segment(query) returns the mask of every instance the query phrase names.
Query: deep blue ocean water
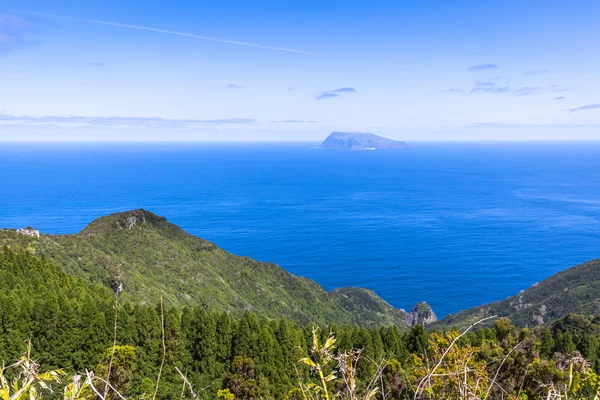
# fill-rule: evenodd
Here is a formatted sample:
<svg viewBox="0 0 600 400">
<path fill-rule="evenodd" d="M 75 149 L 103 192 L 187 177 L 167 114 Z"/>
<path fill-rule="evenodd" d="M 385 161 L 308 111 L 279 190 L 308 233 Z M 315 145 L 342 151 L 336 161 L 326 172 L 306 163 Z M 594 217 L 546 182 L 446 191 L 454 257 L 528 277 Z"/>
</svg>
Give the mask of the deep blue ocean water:
<svg viewBox="0 0 600 400">
<path fill-rule="evenodd" d="M 440 316 L 483 303 L 505 298 L 565 268 L 600 256 L 600 143 L 413 143 L 408 151 L 354 152 L 316 150 L 312 144 L 0 144 L 0 227 L 33 226 L 46 233 L 77 233 L 97 216 L 141 207 L 167 217 L 171 222 L 234 253 L 276 263 L 294 273 L 314 279 L 327 289 L 351 285 L 371 288 L 396 307 L 410 308 L 419 301 L 427 301 Z"/>
</svg>

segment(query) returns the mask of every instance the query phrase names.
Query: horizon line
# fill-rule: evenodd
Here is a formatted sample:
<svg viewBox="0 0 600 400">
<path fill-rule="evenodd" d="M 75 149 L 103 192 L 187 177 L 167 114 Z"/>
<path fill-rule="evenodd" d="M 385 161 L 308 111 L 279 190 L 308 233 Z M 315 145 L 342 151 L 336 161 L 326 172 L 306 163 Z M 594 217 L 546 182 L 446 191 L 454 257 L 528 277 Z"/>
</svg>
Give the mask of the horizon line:
<svg viewBox="0 0 600 400">
<path fill-rule="evenodd" d="M 307 144 L 322 143 L 322 139 L 308 140 L 0 140 L 0 145 L 11 144 L 113 144 L 270 144 Z M 556 139 L 429 139 L 411 140 L 401 139 L 407 143 L 489 143 L 532 143 L 555 142 L 600 142 L 600 139 L 574 139 L 558 138 Z"/>
</svg>

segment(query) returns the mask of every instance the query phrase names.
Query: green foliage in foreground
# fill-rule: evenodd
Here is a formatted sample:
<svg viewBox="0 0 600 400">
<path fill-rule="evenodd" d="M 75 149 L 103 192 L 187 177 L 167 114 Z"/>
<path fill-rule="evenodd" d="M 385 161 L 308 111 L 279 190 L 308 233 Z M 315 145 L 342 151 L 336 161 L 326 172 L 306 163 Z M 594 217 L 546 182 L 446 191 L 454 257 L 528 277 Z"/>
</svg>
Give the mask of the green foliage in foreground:
<svg viewBox="0 0 600 400">
<path fill-rule="evenodd" d="M 19 357 L 26 349 L 25 339 L 30 337 L 33 345 L 33 358 L 46 368 L 62 368 L 70 372 L 82 372 L 89 370 L 107 372 L 107 349 L 112 349 L 115 308 L 115 294 L 104 286 L 85 283 L 67 274 L 47 258 L 39 258 L 23 251 L 17 253 L 6 249 L 0 252 L 0 361 L 8 362 Z M 310 334 L 310 328 L 301 327 L 285 319 L 271 320 L 247 312 L 238 317 L 225 312 L 209 311 L 201 306 L 196 308 L 166 309 L 164 316 L 166 356 L 159 395 L 163 398 L 179 397 L 181 390 L 181 378 L 176 369 L 187 373 L 192 386 L 218 388 L 229 386 L 234 390 L 247 384 L 236 384 L 242 376 L 248 379 L 248 372 L 239 372 L 250 362 L 254 365 L 252 375 L 259 393 L 280 399 L 297 382 L 296 363 L 299 353 L 298 347 L 306 347 L 306 339 Z M 119 298 L 116 360 L 122 365 L 126 359 L 131 376 L 127 380 L 126 393 L 131 396 L 139 396 L 153 387 L 162 358 L 161 312 L 159 306 L 145 306 Z M 400 358 L 405 356 L 406 350 L 402 343 L 402 334 L 398 328 L 366 328 L 355 325 L 342 328 L 332 327 L 348 348 L 361 347 L 379 353 L 386 347 Z M 129 347 L 136 349 L 125 356 L 122 351 Z"/>
<path fill-rule="evenodd" d="M 101 381 L 105 379 L 127 398 L 149 398 L 153 395 L 160 369 L 161 377 L 156 399 L 193 398 L 192 389 L 198 398 L 247 399 L 362 398 L 385 399 L 421 398 L 594 398 L 598 393 L 598 373 L 600 369 L 600 319 L 573 315 L 533 331 L 515 328 L 507 319 L 496 320 L 493 327 L 469 332 L 459 337 L 458 331 L 428 332 L 420 325 L 404 333 L 396 327 L 325 326 L 315 332 L 312 325 L 300 326 L 285 319 L 267 319 L 248 312 L 238 316 L 207 310 L 203 307 L 161 310 L 160 306 L 145 306 L 129 302 L 103 286 L 90 284 L 70 276 L 48 259 L 6 249 L 0 252 L 0 361 L 7 365 L 29 353 L 26 338 L 31 338 L 31 356 L 24 359 L 39 362 L 28 388 L 46 397 L 87 398 L 97 396 L 91 386 L 112 400 L 119 397 Z M 10 400 L 26 375 L 19 371 L 20 367 L 1 371 L 2 397 Z M 43 375 L 42 371 L 64 371 L 68 375 Z M 53 382 L 38 383 L 35 378 L 57 377 Z M 115 315 L 117 319 L 116 344 L 113 348 L 113 335 Z M 51 394 L 43 385 L 49 385 L 55 390 Z M 113 306 L 118 298 L 117 315 Z M 183 382 L 182 375 L 189 381 L 189 386 Z"/>
<path fill-rule="evenodd" d="M 84 281 L 115 289 L 120 283 L 124 286 L 123 300 L 146 304 L 156 304 L 162 296 L 166 305 L 179 308 L 202 306 L 208 309 L 240 315 L 247 311 L 271 318 L 285 318 L 301 324 L 316 323 L 357 324 L 363 326 L 392 325 L 403 327 L 408 314 L 391 306 L 371 291 L 364 289 L 348 288 L 327 292 L 314 281 L 293 275 L 276 265 L 233 255 L 204 240 L 191 235 L 160 217 L 143 209 L 101 217 L 76 235 L 43 235 L 38 238 L 19 234 L 14 231 L 0 230 L 0 247 L 7 246 L 16 251 L 24 250 L 39 256 L 43 255 L 55 261 L 67 273 Z"/>
</svg>

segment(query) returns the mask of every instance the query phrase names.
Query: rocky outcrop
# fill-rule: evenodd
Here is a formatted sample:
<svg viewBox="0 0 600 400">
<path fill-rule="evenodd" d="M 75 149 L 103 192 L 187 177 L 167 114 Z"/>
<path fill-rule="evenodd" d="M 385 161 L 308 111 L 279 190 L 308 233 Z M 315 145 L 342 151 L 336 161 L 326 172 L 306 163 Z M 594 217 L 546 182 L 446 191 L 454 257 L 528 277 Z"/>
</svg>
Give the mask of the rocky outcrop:
<svg viewBox="0 0 600 400">
<path fill-rule="evenodd" d="M 415 326 L 420 324 L 425 326 L 433 323 L 437 321 L 437 317 L 428 303 L 422 302 L 414 306 L 410 313 L 407 316 L 407 320 L 406 322 L 408 326 Z"/>
<path fill-rule="evenodd" d="M 147 223 L 154 224 L 159 224 L 166 221 L 164 217 L 159 217 L 142 209 L 127 211 L 126 212 L 113 214 L 96 219 L 80 232 L 81 235 L 96 234 L 105 234 L 115 230 L 125 229 L 130 230 L 137 226 L 142 226 Z"/>
<path fill-rule="evenodd" d="M 545 323 L 544 318 L 547 312 L 547 308 L 546 305 L 542 304 L 537 312 L 533 314 L 532 318 L 532 322 L 536 325 L 540 325 Z"/>
<path fill-rule="evenodd" d="M 26 228 L 19 229 L 18 228 L 17 233 L 28 236 L 35 237 L 40 237 L 40 233 L 39 230 L 34 229 L 30 227 L 26 227 Z"/>
<path fill-rule="evenodd" d="M 136 224 L 145 222 L 145 214 L 143 213 L 142 212 L 141 216 L 137 215 L 131 215 L 126 217 L 125 222 L 125 226 L 128 230 L 129 229 L 133 228 Z"/>
</svg>

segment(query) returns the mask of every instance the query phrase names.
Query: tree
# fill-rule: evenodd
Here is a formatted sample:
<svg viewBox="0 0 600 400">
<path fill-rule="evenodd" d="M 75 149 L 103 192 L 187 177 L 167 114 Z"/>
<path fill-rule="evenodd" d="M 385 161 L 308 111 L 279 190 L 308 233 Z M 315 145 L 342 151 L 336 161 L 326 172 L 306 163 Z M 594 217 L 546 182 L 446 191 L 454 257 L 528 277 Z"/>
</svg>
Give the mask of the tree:
<svg viewBox="0 0 600 400">
<path fill-rule="evenodd" d="M 577 349 L 573 341 L 572 334 L 569 332 L 563 333 L 560 329 L 556 334 L 556 344 L 555 351 L 561 353 L 565 355 L 570 355 Z"/>
<path fill-rule="evenodd" d="M 128 396 L 137 368 L 137 360 L 136 349 L 131 346 L 115 346 L 113 354 L 113 348 L 106 349 L 102 363 L 96 367 L 95 373 L 97 377 L 104 379 L 120 393 L 124 396 Z M 117 399 L 120 397 L 117 394 L 109 392 L 110 399 Z M 98 387 L 102 391 L 107 390 L 102 382 Z"/>
<path fill-rule="evenodd" d="M 400 362 L 392 358 L 388 363 L 384 370 L 383 378 L 385 387 L 385 392 L 390 398 L 395 399 L 400 398 L 405 388 L 406 384 L 403 375 L 405 373 Z"/>
<path fill-rule="evenodd" d="M 514 327 L 508 318 L 501 318 L 496 320 L 494 324 L 494 328 L 495 334 L 498 340 L 502 342 L 506 341 L 510 336 L 513 331 Z"/>
<path fill-rule="evenodd" d="M 236 399 L 243 400 L 259 398 L 259 389 L 254 377 L 254 362 L 251 358 L 236 356 L 234 359 L 232 369 L 232 373 L 227 374 L 224 378 L 224 384 L 234 395 Z"/>
<path fill-rule="evenodd" d="M 554 353 L 555 343 L 553 336 L 551 332 L 547 327 L 540 333 L 540 354 L 543 358 L 548 360 L 551 359 Z"/>
<path fill-rule="evenodd" d="M 409 352 L 418 355 L 424 355 L 427 349 L 428 345 L 428 336 L 426 331 L 423 325 L 417 325 L 412 328 L 408 334 L 406 342 L 407 346 Z"/>
</svg>

